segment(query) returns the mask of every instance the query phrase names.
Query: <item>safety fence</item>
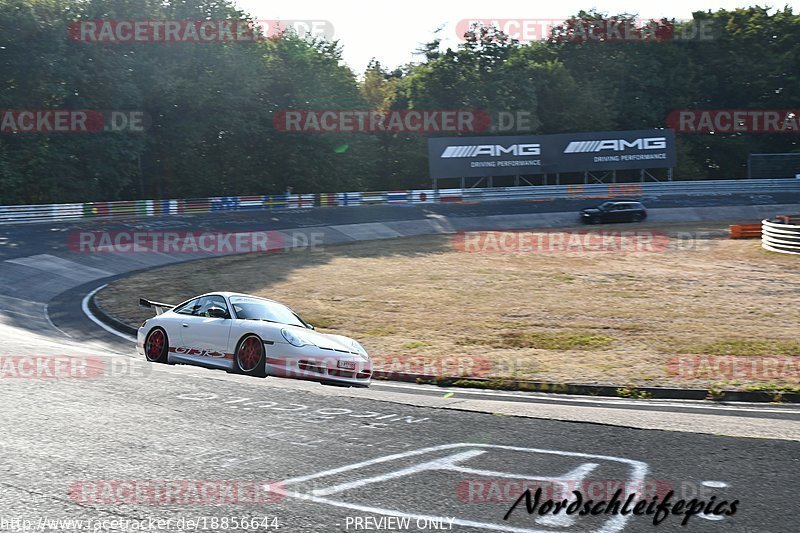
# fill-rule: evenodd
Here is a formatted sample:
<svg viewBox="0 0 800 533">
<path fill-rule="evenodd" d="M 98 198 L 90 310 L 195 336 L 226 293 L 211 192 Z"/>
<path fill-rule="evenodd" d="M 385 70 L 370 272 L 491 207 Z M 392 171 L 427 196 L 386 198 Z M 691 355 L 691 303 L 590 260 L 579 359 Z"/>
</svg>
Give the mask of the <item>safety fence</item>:
<svg viewBox="0 0 800 533">
<path fill-rule="evenodd" d="M 794 177 L 800 173 L 800 153 L 785 153 L 757 154 L 751 153 L 748 157 L 748 178 L 783 178 Z"/>
<path fill-rule="evenodd" d="M 775 252 L 790 254 L 800 254 L 800 215 L 794 215 L 792 216 L 780 216 L 768 219 L 762 221 L 762 248 Z"/>
<path fill-rule="evenodd" d="M 233 212 L 257 210 L 277 210 L 322 207 L 347 207 L 369 205 L 444 203 L 472 203 L 507 200 L 546 201 L 560 199 L 607 199 L 629 197 L 637 198 L 676 195 L 770 194 L 776 192 L 800 192 L 800 179 L 760 179 L 756 180 L 724 180 L 580 184 L 571 185 L 441 189 L 301 194 L 286 194 L 162 200 L 146 200 L 37 205 L 0 206 L 0 224 L 11 224 L 89 219 L 127 218 L 217 212 Z"/>
</svg>

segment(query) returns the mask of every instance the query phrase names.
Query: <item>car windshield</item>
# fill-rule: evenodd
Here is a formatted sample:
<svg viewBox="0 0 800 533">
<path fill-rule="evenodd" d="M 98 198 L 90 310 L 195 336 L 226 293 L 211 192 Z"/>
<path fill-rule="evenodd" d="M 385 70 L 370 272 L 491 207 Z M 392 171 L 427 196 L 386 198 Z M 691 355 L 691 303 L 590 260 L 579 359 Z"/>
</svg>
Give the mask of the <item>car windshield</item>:
<svg viewBox="0 0 800 533">
<path fill-rule="evenodd" d="M 597 208 L 601 210 L 608 210 L 613 206 L 616 204 L 613 202 L 604 202 L 604 203 L 598 206 Z"/>
<path fill-rule="evenodd" d="M 267 300 L 252 297 L 234 296 L 229 299 L 238 319 L 248 320 L 262 320 L 303 327 L 307 327 L 305 323 L 287 307 L 281 304 Z"/>
</svg>

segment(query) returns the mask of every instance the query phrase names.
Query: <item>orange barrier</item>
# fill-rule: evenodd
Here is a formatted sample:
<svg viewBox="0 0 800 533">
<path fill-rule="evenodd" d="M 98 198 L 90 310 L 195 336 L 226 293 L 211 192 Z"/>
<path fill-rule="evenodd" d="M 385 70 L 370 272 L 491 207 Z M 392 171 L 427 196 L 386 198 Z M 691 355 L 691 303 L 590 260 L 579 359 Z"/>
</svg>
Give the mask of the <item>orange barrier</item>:
<svg viewBox="0 0 800 533">
<path fill-rule="evenodd" d="M 779 215 L 774 218 L 781 220 L 781 223 L 789 225 L 800 225 L 800 215 Z"/>
<path fill-rule="evenodd" d="M 730 239 L 755 238 L 760 238 L 762 234 L 762 225 L 760 224 L 748 224 L 730 225 Z"/>
</svg>

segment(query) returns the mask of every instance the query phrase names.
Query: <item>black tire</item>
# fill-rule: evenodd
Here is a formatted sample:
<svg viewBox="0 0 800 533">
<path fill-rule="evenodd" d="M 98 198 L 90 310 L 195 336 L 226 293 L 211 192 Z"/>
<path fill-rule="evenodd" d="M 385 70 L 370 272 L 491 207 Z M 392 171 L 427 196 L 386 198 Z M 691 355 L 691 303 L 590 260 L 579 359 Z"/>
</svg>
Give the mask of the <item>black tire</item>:
<svg viewBox="0 0 800 533">
<path fill-rule="evenodd" d="M 266 377 L 265 366 L 266 355 L 263 340 L 255 334 L 248 334 L 243 337 L 237 345 L 233 361 L 233 372 L 239 374 L 258 377 Z"/>
<path fill-rule="evenodd" d="M 636 214 L 632 216 L 632 221 L 636 223 L 641 222 L 645 219 L 644 215 L 640 214 Z"/>
<path fill-rule="evenodd" d="M 169 342 L 167 334 L 163 328 L 155 327 L 147 334 L 144 344 L 144 351 L 147 361 L 157 363 L 166 364 L 169 350 Z"/>
</svg>

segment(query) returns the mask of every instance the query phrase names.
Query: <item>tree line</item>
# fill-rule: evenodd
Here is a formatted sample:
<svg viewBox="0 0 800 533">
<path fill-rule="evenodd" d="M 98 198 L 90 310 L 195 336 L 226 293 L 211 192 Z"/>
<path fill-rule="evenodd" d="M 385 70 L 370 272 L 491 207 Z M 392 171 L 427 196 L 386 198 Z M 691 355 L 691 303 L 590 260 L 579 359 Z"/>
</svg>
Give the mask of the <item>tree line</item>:
<svg viewBox="0 0 800 533">
<path fill-rule="evenodd" d="M 81 42 L 68 29 L 78 20 L 251 20 L 251 16 L 224 0 L 0 0 L 0 110 L 111 110 L 144 113 L 144 129 L 89 133 L 0 131 L 0 204 L 44 203 L 282 193 L 290 186 L 296 193 L 429 188 L 425 134 L 397 132 L 292 134 L 275 127 L 275 115 L 290 110 L 483 110 L 494 118 L 505 112 L 525 112 L 524 133 L 538 134 L 665 127 L 669 112 L 680 109 L 796 109 L 800 71 L 800 17 L 787 8 L 778 10 L 756 7 L 695 13 L 689 22 L 657 21 L 660 38 L 648 43 L 603 36 L 589 40 L 575 32 L 589 23 L 606 29 L 609 22 L 635 24 L 635 16 L 580 12 L 555 28 L 548 39 L 519 43 L 492 26 L 470 26 L 458 47 L 443 49 L 438 38 L 419 48 L 419 62 L 388 70 L 374 59 L 362 74 L 344 65 L 340 43 L 288 31 L 249 42 L 181 43 L 141 43 Z M 748 153 L 797 152 L 798 133 L 679 133 L 677 179 L 745 178 Z"/>
</svg>

